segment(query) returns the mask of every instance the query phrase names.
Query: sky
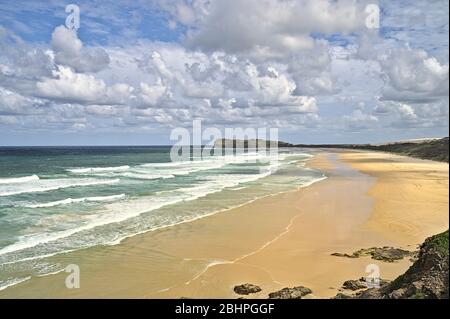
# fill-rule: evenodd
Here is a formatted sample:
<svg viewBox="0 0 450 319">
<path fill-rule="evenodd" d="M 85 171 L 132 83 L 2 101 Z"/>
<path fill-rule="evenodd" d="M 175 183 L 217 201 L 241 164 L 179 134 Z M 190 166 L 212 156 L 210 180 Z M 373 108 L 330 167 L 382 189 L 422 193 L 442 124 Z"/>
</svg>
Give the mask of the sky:
<svg viewBox="0 0 450 319">
<path fill-rule="evenodd" d="M 201 120 L 203 128 L 278 128 L 280 140 L 297 143 L 374 143 L 428 137 L 448 137 L 449 96 L 449 2 L 445 0 L 384 1 L 364 0 L 228 0 L 67 1 L 0 0 L 0 145 L 151 145 L 172 144 L 170 134 L 174 128 L 191 128 L 193 120 Z M 79 9 L 79 25 L 74 23 L 74 12 L 65 8 L 74 3 Z"/>
</svg>

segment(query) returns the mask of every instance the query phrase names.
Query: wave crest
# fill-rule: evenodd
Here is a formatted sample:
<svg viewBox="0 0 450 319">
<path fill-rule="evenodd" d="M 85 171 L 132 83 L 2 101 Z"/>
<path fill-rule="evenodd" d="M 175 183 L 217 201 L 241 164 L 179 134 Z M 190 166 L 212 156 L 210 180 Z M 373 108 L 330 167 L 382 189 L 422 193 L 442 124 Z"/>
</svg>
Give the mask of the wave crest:
<svg viewBox="0 0 450 319">
<path fill-rule="evenodd" d="M 24 207 L 33 208 L 41 208 L 52 207 L 62 205 L 66 205 L 75 203 L 90 202 L 103 202 L 112 201 L 123 198 L 127 195 L 123 194 L 122 194 L 117 195 L 92 197 L 74 198 L 76 199 L 68 198 L 63 200 L 45 203 L 27 205 Z"/>
<path fill-rule="evenodd" d="M 111 167 L 94 167 L 67 169 L 69 172 L 77 174 L 82 174 L 100 172 L 109 172 L 122 171 L 129 170 L 131 166 L 125 165 L 121 166 Z"/>
<path fill-rule="evenodd" d="M 76 180 L 68 179 L 53 179 L 45 180 L 45 179 L 30 183 L 24 183 L 12 185 L 7 184 L 0 187 L 0 196 L 8 196 L 29 193 L 52 191 L 55 190 L 72 187 L 114 184 L 118 183 L 121 179 L 74 179 Z"/>
<path fill-rule="evenodd" d="M 39 177 L 36 175 L 33 175 L 29 176 L 20 177 L 12 178 L 0 178 L 0 184 L 10 184 L 23 183 L 28 182 L 35 181 L 39 180 Z"/>
</svg>

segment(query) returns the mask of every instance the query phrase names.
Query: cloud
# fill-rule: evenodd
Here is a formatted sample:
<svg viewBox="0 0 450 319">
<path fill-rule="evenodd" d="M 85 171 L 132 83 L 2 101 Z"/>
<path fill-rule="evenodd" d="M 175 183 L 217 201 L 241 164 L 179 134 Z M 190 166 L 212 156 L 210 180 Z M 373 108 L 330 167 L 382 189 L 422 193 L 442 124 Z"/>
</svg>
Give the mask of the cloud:
<svg viewBox="0 0 450 319">
<path fill-rule="evenodd" d="M 6 29 L 0 25 L 0 86 L 7 88 L 13 91 L 17 89 L 26 94 L 30 94 L 34 89 L 34 85 L 37 80 L 43 76 L 47 76 L 51 75 L 53 68 L 53 64 L 51 54 L 41 46 L 32 45 L 24 41 L 12 31 Z"/>
<path fill-rule="evenodd" d="M 156 84 L 152 85 L 145 83 L 140 83 L 141 94 L 141 98 L 144 106 L 150 106 L 150 107 L 158 105 L 161 100 L 165 98 L 170 99 L 171 97 L 171 93 L 167 87 L 161 83 L 160 79 Z"/>
<path fill-rule="evenodd" d="M 250 77 L 250 81 L 252 88 L 249 92 L 249 97 L 256 106 L 287 106 L 291 107 L 291 110 L 296 110 L 299 112 L 317 112 L 317 108 L 314 97 L 301 96 L 295 95 L 296 86 L 295 82 L 291 80 L 284 74 L 279 74 L 275 68 L 270 67 L 266 70 L 269 74 L 260 74 L 256 68 L 249 72 Z"/>
<path fill-rule="evenodd" d="M 28 100 L 22 96 L 10 91 L 0 87 L 0 115 L 6 115 L 21 114 L 26 111 L 24 106 Z"/>
<path fill-rule="evenodd" d="M 122 83 L 118 83 L 108 87 L 103 80 L 99 79 L 89 74 L 77 73 L 68 67 L 62 66 L 58 66 L 58 69 L 54 73 L 52 78 L 44 78 L 36 84 L 39 96 L 44 98 L 57 100 L 61 102 L 74 103 L 100 104 L 105 103 L 118 104 L 122 104 L 128 101 L 133 90 L 128 84 Z"/>
<path fill-rule="evenodd" d="M 75 73 L 70 67 L 63 66 L 59 66 L 57 71 L 54 71 L 54 78 L 45 78 L 35 84 L 40 95 L 40 96 L 51 99 L 56 99 L 68 102 L 94 102 L 103 96 L 106 90 L 106 86 L 104 82 L 93 77 L 95 76 Z"/>
<path fill-rule="evenodd" d="M 52 34 L 52 39 L 51 43 L 55 58 L 55 62 L 62 65 L 69 66 L 78 72 L 97 72 L 105 68 L 109 65 L 110 60 L 109 56 L 104 49 L 98 47 L 94 48 L 90 47 L 84 47 L 75 30 L 67 28 L 63 26 L 57 26 Z"/>
<path fill-rule="evenodd" d="M 415 50 L 408 48 L 400 48 L 381 58 L 380 62 L 386 77 L 386 86 L 383 91 L 383 100 L 419 102 L 435 100 L 449 95 L 449 67 L 448 63 L 441 63 L 435 58 L 429 56 L 424 50 Z"/>
<path fill-rule="evenodd" d="M 8 115 L 1 115 L 0 113 L 0 125 L 10 126 L 14 126 L 19 124 L 19 119 L 18 121 L 17 117 Z"/>
<path fill-rule="evenodd" d="M 39 113 L 45 110 L 39 109 L 47 104 L 43 101 L 35 98 L 28 98 L 7 89 L 0 87 L 0 115 L 25 115 Z"/>
<path fill-rule="evenodd" d="M 416 115 L 414 110 L 410 105 L 404 104 L 403 103 L 399 105 L 398 110 L 399 113 L 402 119 L 408 121 L 413 121 L 417 119 L 417 115 Z"/>
<path fill-rule="evenodd" d="M 343 117 L 344 122 L 348 129 L 353 130 L 357 130 L 355 131 L 371 128 L 373 128 L 374 124 L 378 123 L 379 119 L 375 116 L 369 113 L 365 113 L 363 109 L 357 109 L 353 111 L 351 115 L 347 115 Z"/>
<path fill-rule="evenodd" d="M 90 115 L 93 115 L 103 117 L 108 117 L 117 115 L 120 113 L 120 109 L 118 107 L 109 105 L 87 105 L 85 108 L 86 113 Z"/>
<path fill-rule="evenodd" d="M 383 31 L 385 37 L 398 43 L 407 44 L 414 49 L 424 49 L 430 54 L 440 59 L 448 60 L 449 30 L 449 2 L 444 0 L 436 0 L 434 1 L 382 1 L 382 7 L 383 11 L 382 20 Z"/>
<path fill-rule="evenodd" d="M 330 48 L 328 44 L 322 41 L 317 43 L 313 49 L 303 51 L 301 54 L 291 57 L 288 61 L 288 71 L 292 76 L 296 83 L 296 88 L 295 93 L 299 95 L 330 95 L 338 92 L 339 90 L 336 84 L 336 77 L 332 76 L 331 69 L 332 58 L 330 54 Z"/>
<path fill-rule="evenodd" d="M 418 104 L 408 104 L 403 102 L 391 101 L 380 101 L 378 105 L 374 108 L 374 114 L 383 122 L 385 127 L 408 128 L 425 128 L 429 127 L 440 128 L 448 128 L 448 118 L 449 114 L 448 101 L 443 100 L 437 102 Z"/>
<path fill-rule="evenodd" d="M 250 0 L 246 1 L 232 0 L 217 0 L 210 3 L 205 16 L 195 29 L 188 33 L 187 44 L 192 47 L 210 51 L 223 51 L 231 53 L 256 53 L 260 55 L 272 55 L 276 56 L 290 54 L 302 49 L 311 49 L 314 45 L 314 41 L 310 34 L 316 32 L 331 34 L 340 32 L 347 33 L 363 29 L 366 15 L 364 11 L 364 2 L 359 2 L 343 0 L 336 1 L 318 0 L 283 1 L 277 0 Z"/>
</svg>

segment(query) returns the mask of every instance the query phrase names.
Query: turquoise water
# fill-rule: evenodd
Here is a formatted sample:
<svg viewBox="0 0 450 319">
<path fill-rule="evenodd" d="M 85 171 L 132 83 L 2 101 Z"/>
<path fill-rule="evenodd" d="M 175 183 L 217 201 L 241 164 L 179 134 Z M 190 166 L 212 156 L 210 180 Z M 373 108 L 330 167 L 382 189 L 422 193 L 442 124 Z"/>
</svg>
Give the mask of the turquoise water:
<svg viewBox="0 0 450 319">
<path fill-rule="evenodd" d="M 218 156 L 181 162 L 170 162 L 170 147 L 73 147 L 69 148 L 0 148 L 0 290 L 32 275 L 40 275 L 55 271 L 55 265 L 47 265 L 45 257 L 98 245 L 116 244 L 126 237 L 196 219 L 228 209 L 267 195 L 309 185 L 324 178 L 322 173 L 304 167 L 305 162 L 312 156 L 297 149 L 282 149 L 277 156 L 264 153 L 242 153 L 234 155 Z"/>
</svg>

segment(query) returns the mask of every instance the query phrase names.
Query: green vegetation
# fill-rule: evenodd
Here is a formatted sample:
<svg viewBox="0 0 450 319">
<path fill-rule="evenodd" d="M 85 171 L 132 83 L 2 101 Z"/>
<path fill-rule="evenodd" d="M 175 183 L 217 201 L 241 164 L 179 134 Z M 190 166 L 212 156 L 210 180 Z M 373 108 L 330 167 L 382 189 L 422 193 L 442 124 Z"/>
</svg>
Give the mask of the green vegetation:
<svg viewBox="0 0 450 319">
<path fill-rule="evenodd" d="M 313 145 L 301 144 L 295 145 L 296 147 L 319 148 L 341 148 L 348 149 L 371 150 L 387 152 L 398 154 L 405 155 L 422 159 L 432 160 L 445 162 L 449 162 L 449 138 L 445 136 L 445 138 L 433 140 L 427 140 L 416 142 L 402 142 L 379 145 L 365 144 L 335 144 Z"/>
<path fill-rule="evenodd" d="M 277 142 L 259 139 L 248 140 L 230 139 L 219 139 L 215 141 L 214 146 L 221 148 L 230 147 L 247 149 L 249 146 L 249 142 L 252 142 L 251 147 L 262 147 L 265 145 L 266 149 L 277 144 L 279 148 L 286 147 L 319 148 L 337 148 L 361 150 L 372 150 L 392 153 L 430 160 L 445 162 L 449 162 L 449 138 L 446 137 L 441 139 L 426 140 L 411 142 L 401 142 L 378 145 L 368 144 L 293 144 L 280 141 Z"/>
<path fill-rule="evenodd" d="M 436 250 L 440 253 L 445 255 L 449 255 L 449 230 L 446 231 L 440 234 L 435 235 L 427 239 L 424 245 L 431 248 Z"/>
<path fill-rule="evenodd" d="M 448 137 L 438 140 L 427 141 L 419 143 L 399 143 L 383 145 L 377 146 L 378 149 L 383 151 L 402 154 L 423 159 L 427 159 L 446 162 L 449 162 L 449 141 Z"/>
<path fill-rule="evenodd" d="M 409 299 L 426 299 L 426 295 L 422 292 L 418 291 L 408 298 Z"/>
</svg>

